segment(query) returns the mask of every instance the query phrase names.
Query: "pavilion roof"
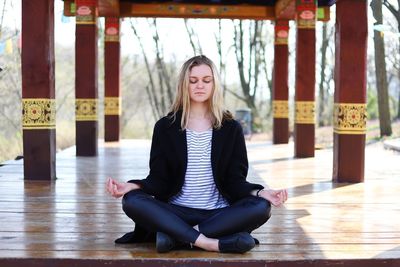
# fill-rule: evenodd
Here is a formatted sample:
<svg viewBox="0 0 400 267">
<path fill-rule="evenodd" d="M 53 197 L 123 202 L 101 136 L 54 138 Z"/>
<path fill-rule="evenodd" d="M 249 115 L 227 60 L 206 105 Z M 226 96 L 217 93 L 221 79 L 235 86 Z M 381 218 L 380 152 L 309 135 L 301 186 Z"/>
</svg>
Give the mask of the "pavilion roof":
<svg viewBox="0 0 400 267">
<path fill-rule="evenodd" d="M 243 0 L 239 1 L 229 0 L 159 0 L 155 1 L 143 0 L 97 0 L 98 14 L 101 17 L 160 17 L 183 18 L 204 18 L 237 19 L 250 19 L 273 20 L 281 19 L 294 20 L 296 12 L 296 0 Z M 329 12 L 329 7 L 334 4 L 337 0 L 318 0 L 318 20 L 327 21 L 330 19 Z M 64 15 L 69 16 L 75 16 L 75 0 L 64 0 Z M 315 0 L 308 0 L 312 5 Z M 86 0 L 90 2 L 94 0 Z"/>
<path fill-rule="evenodd" d="M 233 0 L 159 0 L 155 1 L 143 0 L 120 0 L 120 2 L 141 3 L 150 3 L 154 4 L 169 3 L 191 4 L 224 5 L 239 5 L 244 4 L 248 5 L 267 6 L 275 6 L 276 2 L 278 2 L 278 0 L 241 0 L 237 1 Z M 318 6 L 329 6 L 333 5 L 336 1 L 337 0 L 318 0 Z"/>
</svg>

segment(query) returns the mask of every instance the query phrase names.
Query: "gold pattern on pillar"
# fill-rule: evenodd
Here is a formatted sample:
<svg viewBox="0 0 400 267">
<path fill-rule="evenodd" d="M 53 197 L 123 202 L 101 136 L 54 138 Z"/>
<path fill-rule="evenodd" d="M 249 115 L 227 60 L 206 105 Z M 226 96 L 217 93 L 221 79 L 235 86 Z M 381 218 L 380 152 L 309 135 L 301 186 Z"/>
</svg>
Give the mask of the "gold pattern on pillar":
<svg viewBox="0 0 400 267">
<path fill-rule="evenodd" d="M 313 101 L 296 101 L 295 106 L 296 106 L 295 113 L 295 123 L 300 124 L 315 124 L 315 102 Z"/>
<path fill-rule="evenodd" d="M 289 26 L 288 21 L 282 20 L 277 20 L 275 26 L 275 45 L 288 45 Z"/>
<path fill-rule="evenodd" d="M 98 100 L 96 99 L 76 99 L 76 113 L 75 111 L 76 117 L 76 121 L 97 121 L 97 112 Z"/>
<path fill-rule="evenodd" d="M 119 27 L 120 29 L 119 22 L 119 18 L 111 18 L 107 17 L 105 23 L 105 42 L 119 42 L 120 40 Z"/>
<path fill-rule="evenodd" d="M 22 125 L 24 130 L 33 129 L 55 129 L 55 118 L 56 108 L 55 99 L 28 98 L 24 98 L 22 101 L 23 105 L 22 114 Z"/>
<path fill-rule="evenodd" d="M 121 114 L 120 103 L 120 97 L 105 97 L 105 101 L 104 102 L 105 106 L 104 107 L 104 111 L 105 115 L 119 115 Z"/>
<path fill-rule="evenodd" d="M 273 100 L 273 118 L 288 118 L 289 116 L 289 114 L 288 101 L 284 100 Z"/>
<path fill-rule="evenodd" d="M 367 113 L 366 104 L 346 103 L 334 103 L 334 132 L 340 134 L 366 134 L 366 129 Z"/>
<path fill-rule="evenodd" d="M 297 0 L 296 9 L 296 16 L 297 28 L 304 29 L 314 29 L 316 24 L 317 14 L 317 0 Z"/>
<path fill-rule="evenodd" d="M 76 0 L 76 13 L 76 24 L 96 24 L 97 10 L 96 6 L 97 4 L 97 0 Z"/>
</svg>

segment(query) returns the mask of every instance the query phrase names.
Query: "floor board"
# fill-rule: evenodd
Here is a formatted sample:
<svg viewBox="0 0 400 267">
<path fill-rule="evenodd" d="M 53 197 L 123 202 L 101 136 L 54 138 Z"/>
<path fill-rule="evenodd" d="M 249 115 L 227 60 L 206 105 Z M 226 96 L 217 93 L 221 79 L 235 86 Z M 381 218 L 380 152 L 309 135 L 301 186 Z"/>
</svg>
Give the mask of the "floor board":
<svg viewBox="0 0 400 267">
<path fill-rule="evenodd" d="M 57 154 L 57 180 L 52 182 L 36 181 L 23 181 L 23 160 L 9 161 L 0 168 L 0 266 L 42 266 L 46 264 L 64 266 L 167 266 L 256 266 L 400 266 L 400 180 L 400 154 L 383 148 L 381 143 L 368 145 L 366 149 L 365 183 L 355 184 L 338 184 L 332 182 L 332 150 L 317 150 L 315 158 L 293 159 L 293 144 L 275 146 L 265 142 L 247 142 L 250 165 L 249 179 L 276 188 L 288 188 L 290 199 L 283 207 L 273 209 L 273 214 L 269 222 L 254 232 L 254 236 L 260 240 L 260 245 L 248 253 L 241 255 L 211 253 L 198 250 L 182 250 L 164 254 L 156 253 L 154 244 L 115 245 L 113 240 L 133 228 L 133 223 L 123 214 L 120 201 L 107 196 L 104 187 L 105 179 L 110 176 L 122 180 L 146 177 L 150 140 L 124 140 L 120 143 L 100 144 L 98 157 L 76 157 L 73 147 Z"/>
</svg>

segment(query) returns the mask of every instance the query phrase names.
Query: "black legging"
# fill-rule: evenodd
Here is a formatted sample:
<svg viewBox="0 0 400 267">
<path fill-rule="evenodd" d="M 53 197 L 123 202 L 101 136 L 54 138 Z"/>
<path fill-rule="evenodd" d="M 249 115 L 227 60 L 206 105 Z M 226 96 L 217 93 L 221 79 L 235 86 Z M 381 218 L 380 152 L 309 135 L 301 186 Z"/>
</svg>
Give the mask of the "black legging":
<svg viewBox="0 0 400 267">
<path fill-rule="evenodd" d="M 135 222 L 152 232 L 163 232 L 180 241 L 186 243 L 195 243 L 200 233 L 211 238 L 216 238 L 240 232 L 250 232 L 264 224 L 271 217 L 271 207 L 270 202 L 260 197 L 250 196 L 236 202 L 230 206 L 223 208 L 209 210 L 190 208 L 162 202 L 147 194 L 140 190 L 134 190 L 124 195 L 122 202 L 124 212 Z M 199 232 L 192 227 L 198 224 Z"/>
</svg>

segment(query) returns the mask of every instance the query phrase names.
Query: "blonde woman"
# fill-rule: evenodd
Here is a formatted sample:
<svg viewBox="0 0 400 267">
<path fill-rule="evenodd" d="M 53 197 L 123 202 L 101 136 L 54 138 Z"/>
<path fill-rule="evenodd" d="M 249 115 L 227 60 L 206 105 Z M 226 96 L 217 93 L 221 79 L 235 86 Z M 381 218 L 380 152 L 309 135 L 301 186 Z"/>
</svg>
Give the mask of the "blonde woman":
<svg viewBox="0 0 400 267">
<path fill-rule="evenodd" d="M 232 117 L 231 113 L 224 109 L 218 73 L 213 62 L 205 56 L 195 56 L 184 63 L 179 76 L 176 98 L 168 115 L 162 118 L 155 124 L 150 155 L 150 172 L 145 180 L 132 180 L 126 183 L 122 183 L 109 178 L 107 182 L 107 191 L 115 198 L 123 197 L 122 204 L 124 212 L 136 223 L 135 230 L 116 240 L 116 243 L 124 243 L 147 242 L 156 239 L 157 252 L 167 252 L 185 243 L 208 251 L 238 253 L 243 253 L 252 249 L 257 241 L 249 233 L 266 222 L 270 217 L 271 203 L 277 207 L 287 201 L 287 191 L 266 189 L 261 185 L 247 182 L 248 163 L 245 142 L 241 126 Z"/>
</svg>

